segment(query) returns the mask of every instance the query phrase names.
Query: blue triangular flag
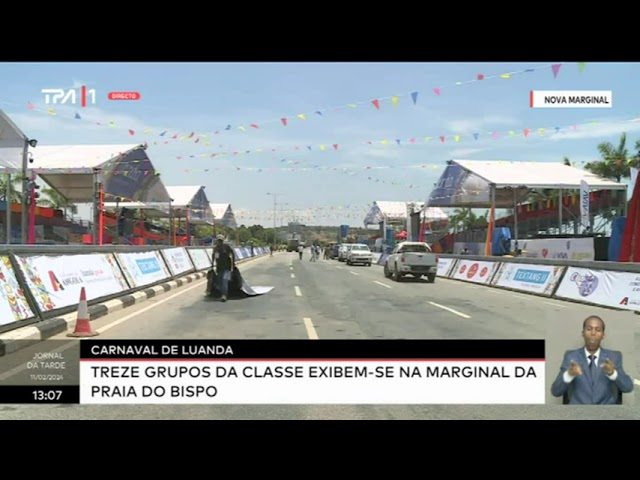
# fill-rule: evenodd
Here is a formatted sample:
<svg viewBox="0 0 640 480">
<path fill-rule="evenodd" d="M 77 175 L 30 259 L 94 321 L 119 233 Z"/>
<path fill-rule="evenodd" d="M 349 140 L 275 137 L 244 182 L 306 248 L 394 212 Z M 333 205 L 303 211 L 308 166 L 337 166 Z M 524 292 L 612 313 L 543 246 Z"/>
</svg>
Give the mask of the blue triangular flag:
<svg viewBox="0 0 640 480">
<path fill-rule="evenodd" d="M 231 129 L 231 125 L 226 125 L 228 126 L 224 129 L 226 130 L 230 130 Z"/>
<path fill-rule="evenodd" d="M 160 136 L 164 136 L 167 132 L 165 131 L 161 133 Z"/>
<path fill-rule="evenodd" d="M 308 150 L 311 150 L 311 146 L 307 146 Z"/>
<path fill-rule="evenodd" d="M 322 113 L 323 112 L 319 111 L 314 112 L 319 115 L 322 115 Z"/>
<path fill-rule="evenodd" d="M 400 140 L 398 139 L 396 139 L 397 144 L 399 145 L 400 144 Z"/>
<path fill-rule="evenodd" d="M 414 104 L 418 103 L 417 102 L 417 100 L 418 92 L 412 92 L 411 94 Z"/>
<path fill-rule="evenodd" d="M 474 138 L 477 140 L 479 135 L 480 134 L 477 133 L 473 134 Z"/>
<path fill-rule="evenodd" d="M 75 115 L 75 119 L 81 119 L 80 115 L 77 113 Z"/>
</svg>

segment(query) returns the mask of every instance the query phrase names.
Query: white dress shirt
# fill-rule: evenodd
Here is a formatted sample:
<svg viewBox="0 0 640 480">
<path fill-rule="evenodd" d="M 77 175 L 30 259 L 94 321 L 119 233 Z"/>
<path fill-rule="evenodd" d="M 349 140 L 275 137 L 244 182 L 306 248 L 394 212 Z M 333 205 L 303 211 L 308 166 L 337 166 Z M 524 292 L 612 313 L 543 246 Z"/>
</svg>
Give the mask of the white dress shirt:
<svg viewBox="0 0 640 480">
<path fill-rule="evenodd" d="M 571 376 L 566 370 L 563 376 L 564 383 L 571 383 L 575 376 Z M 599 348 L 594 355 L 595 356 L 594 360 L 596 368 L 599 366 L 599 362 L 601 349 Z M 617 378 L 617 369 L 612 374 L 607 376 L 611 381 L 615 381 Z M 585 347 L 584 352 L 588 360 L 591 354 L 590 354 Z"/>
</svg>

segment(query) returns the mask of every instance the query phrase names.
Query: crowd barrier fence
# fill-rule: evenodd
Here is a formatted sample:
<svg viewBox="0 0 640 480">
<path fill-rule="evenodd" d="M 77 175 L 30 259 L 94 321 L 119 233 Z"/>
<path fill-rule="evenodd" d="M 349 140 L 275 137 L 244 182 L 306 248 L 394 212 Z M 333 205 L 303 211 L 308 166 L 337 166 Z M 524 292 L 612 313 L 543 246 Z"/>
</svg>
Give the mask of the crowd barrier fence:
<svg viewBox="0 0 640 480">
<path fill-rule="evenodd" d="M 84 286 L 89 306 L 134 293 L 197 272 L 212 268 L 213 247 L 133 246 L 48 246 L 8 245 L 0 249 L 0 334 L 73 312 L 77 309 L 82 288 Z M 233 247 L 237 262 L 269 253 L 269 247 Z"/>
</svg>

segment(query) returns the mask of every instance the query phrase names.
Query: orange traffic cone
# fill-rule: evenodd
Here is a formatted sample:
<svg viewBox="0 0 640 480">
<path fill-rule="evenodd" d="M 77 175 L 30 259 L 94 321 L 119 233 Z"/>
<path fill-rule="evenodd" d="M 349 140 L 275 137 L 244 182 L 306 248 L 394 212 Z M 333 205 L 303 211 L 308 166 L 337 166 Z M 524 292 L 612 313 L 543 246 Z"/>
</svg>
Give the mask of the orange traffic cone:
<svg viewBox="0 0 640 480">
<path fill-rule="evenodd" d="M 80 295 L 80 299 L 78 307 L 78 313 L 77 320 L 74 332 L 67 334 L 68 337 L 87 337 L 96 336 L 99 334 L 93 331 L 91 327 L 87 304 L 85 287 L 82 287 Z"/>
</svg>

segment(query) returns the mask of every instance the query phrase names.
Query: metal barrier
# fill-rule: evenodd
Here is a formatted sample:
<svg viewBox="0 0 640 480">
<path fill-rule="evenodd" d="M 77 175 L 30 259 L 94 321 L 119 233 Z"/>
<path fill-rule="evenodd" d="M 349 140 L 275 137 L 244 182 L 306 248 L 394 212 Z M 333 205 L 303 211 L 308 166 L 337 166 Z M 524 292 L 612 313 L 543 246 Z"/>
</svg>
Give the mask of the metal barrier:
<svg viewBox="0 0 640 480">
<path fill-rule="evenodd" d="M 0 248 L 0 334 L 73 312 L 77 309 L 81 287 L 85 287 L 88 306 L 131 294 L 212 267 L 212 247 L 137 246 L 121 245 L 97 246 L 90 245 L 56 246 L 11 245 Z M 232 247 L 238 262 L 252 257 L 249 248 Z M 269 253 L 269 249 L 265 247 L 254 247 L 253 258 Z"/>
</svg>

